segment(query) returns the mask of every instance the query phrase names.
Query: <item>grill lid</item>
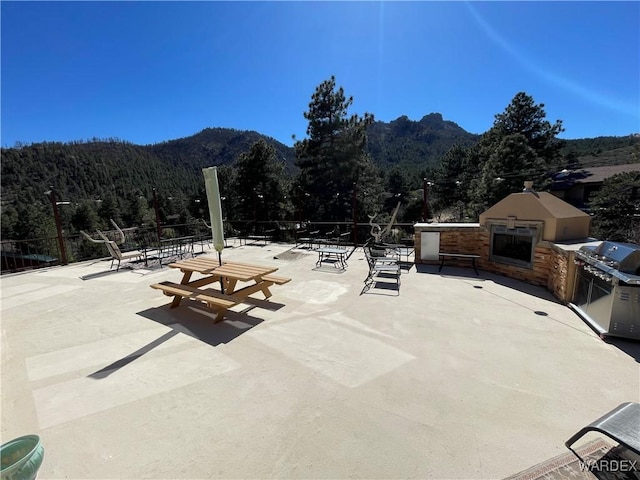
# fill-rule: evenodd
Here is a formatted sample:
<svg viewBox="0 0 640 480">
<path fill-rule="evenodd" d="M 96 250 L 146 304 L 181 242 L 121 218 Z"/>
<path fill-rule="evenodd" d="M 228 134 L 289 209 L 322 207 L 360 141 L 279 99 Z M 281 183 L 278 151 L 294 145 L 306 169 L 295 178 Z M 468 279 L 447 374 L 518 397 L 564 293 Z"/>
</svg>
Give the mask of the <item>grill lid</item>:
<svg viewBox="0 0 640 480">
<path fill-rule="evenodd" d="M 593 251 L 598 257 L 606 262 L 609 261 L 615 262 L 618 270 L 625 273 L 640 275 L 640 245 L 618 242 L 604 241 Z"/>
<path fill-rule="evenodd" d="M 640 245 L 618 242 L 605 241 L 597 246 L 583 246 L 576 252 L 576 256 L 591 265 L 625 282 L 640 285 Z"/>
</svg>

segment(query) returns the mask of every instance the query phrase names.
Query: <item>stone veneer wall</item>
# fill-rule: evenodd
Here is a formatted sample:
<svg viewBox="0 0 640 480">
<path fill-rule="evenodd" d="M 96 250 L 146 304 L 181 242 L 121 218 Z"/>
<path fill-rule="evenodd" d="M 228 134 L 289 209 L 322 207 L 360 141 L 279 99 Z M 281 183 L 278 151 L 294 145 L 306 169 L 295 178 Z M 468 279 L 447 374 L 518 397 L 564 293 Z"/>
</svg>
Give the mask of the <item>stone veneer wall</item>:
<svg viewBox="0 0 640 480">
<path fill-rule="evenodd" d="M 564 302 L 569 301 L 568 294 L 568 254 L 556 247 L 550 242 L 542 241 L 535 247 L 533 270 L 489 261 L 490 237 L 489 231 L 481 227 L 474 228 L 466 227 L 460 227 L 441 225 L 437 229 L 429 228 L 426 232 L 438 231 L 440 235 L 440 252 L 481 255 L 476 262 L 478 268 L 487 271 L 523 281 L 530 284 L 546 287 L 555 297 Z M 415 235 L 415 253 L 416 263 L 435 264 L 440 262 L 433 260 L 422 260 L 420 251 L 422 230 L 416 230 Z M 467 268 L 471 268 L 470 263 L 465 260 L 447 259 L 447 265 L 453 265 Z"/>
<path fill-rule="evenodd" d="M 549 275 L 547 283 L 547 288 L 555 297 L 564 302 L 568 303 L 571 299 L 573 285 L 573 281 L 570 275 L 570 256 L 568 252 L 561 250 L 554 246 L 551 257 Z"/>
<path fill-rule="evenodd" d="M 479 228 L 461 227 L 448 227 L 444 226 L 435 230 L 433 229 L 425 230 L 429 232 L 436 231 L 440 233 L 440 251 L 450 253 L 462 253 L 482 255 L 482 245 L 479 239 Z M 417 263 L 433 264 L 437 264 L 437 261 L 421 260 L 421 230 L 415 231 L 415 257 Z M 460 266 L 469 267 L 469 263 L 464 261 L 459 261 Z"/>
</svg>

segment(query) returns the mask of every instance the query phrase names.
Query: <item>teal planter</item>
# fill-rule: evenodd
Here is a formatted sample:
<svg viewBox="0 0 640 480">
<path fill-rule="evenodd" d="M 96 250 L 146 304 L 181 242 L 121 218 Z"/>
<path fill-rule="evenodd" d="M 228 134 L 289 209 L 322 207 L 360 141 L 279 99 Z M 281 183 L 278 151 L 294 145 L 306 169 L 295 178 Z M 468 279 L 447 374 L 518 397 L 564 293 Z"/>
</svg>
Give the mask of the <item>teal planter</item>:
<svg viewBox="0 0 640 480">
<path fill-rule="evenodd" d="M 40 442 L 39 436 L 35 435 L 27 435 L 12 440 L 4 444 L 0 448 L 1 467 L 0 474 L 0 480 L 32 480 L 36 478 L 38 470 L 42 463 L 44 455 L 44 449 Z"/>
</svg>

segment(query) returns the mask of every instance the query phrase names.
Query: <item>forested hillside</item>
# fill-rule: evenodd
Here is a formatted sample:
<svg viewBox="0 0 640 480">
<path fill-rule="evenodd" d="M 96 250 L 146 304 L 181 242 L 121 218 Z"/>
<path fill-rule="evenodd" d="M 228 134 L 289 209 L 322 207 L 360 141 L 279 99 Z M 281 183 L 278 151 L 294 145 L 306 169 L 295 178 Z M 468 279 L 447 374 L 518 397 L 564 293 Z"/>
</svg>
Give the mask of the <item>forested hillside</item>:
<svg viewBox="0 0 640 480">
<path fill-rule="evenodd" d="M 151 145 L 136 145 L 117 139 L 65 143 L 51 142 L 17 146 L 1 150 L 2 239 L 20 238 L 38 233 L 36 226 L 48 222 L 51 214 L 49 200 L 44 192 L 54 187 L 58 199 L 72 203 L 64 214 L 75 228 L 108 225 L 109 218 L 118 217 L 127 225 L 153 221 L 150 211 L 153 190 L 157 190 L 162 218 L 186 220 L 201 217 L 204 213 L 193 206 L 203 200 L 202 167 L 220 166 L 223 192 L 234 184 L 236 192 L 227 191 L 227 207 L 233 215 L 252 217 L 263 208 L 265 219 L 318 214 L 317 206 L 307 205 L 303 213 L 300 201 L 305 192 L 314 191 L 317 198 L 323 192 L 335 199 L 332 214 L 345 216 L 349 209 L 347 186 L 352 184 L 351 177 L 312 185 L 300 174 L 298 156 L 307 154 L 256 132 L 219 128 L 206 128 L 195 135 Z M 403 196 L 405 206 L 398 216 L 408 222 L 419 218 L 422 181 L 423 176 L 441 183 L 433 187 L 430 199 L 434 206 L 472 205 L 470 190 L 477 187 L 477 162 L 485 163 L 483 149 L 505 148 L 504 155 L 517 157 L 520 142 L 499 146 L 487 137 L 470 134 L 453 122 L 444 120 L 440 113 L 430 113 L 417 122 L 402 116 L 390 122 L 364 122 L 368 140 L 363 146 L 361 165 L 353 174 L 364 182 L 359 188 L 360 202 L 370 202 L 370 211 L 392 209 L 398 196 Z M 559 143 L 560 166 L 575 167 L 640 162 L 640 136 L 568 140 L 551 140 Z M 239 176 L 241 162 L 269 162 L 268 178 L 255 179 Z M 457 197 L 448 185 L 450 181 L 467 189 Z M 266 194 L 268 189 L 278 193 L 278 203 L 267 209 L 274 197 Z M 373 206 L 373 189 L 377 192 L 379 207 Z M 323 153 L 312 153 L 319 159 L 325 158 Z M 238 189 L 246 190 L 243 197 L 237 193 Z M 257 198 L 264 199 L 258 207 Z M 485 147 L 479 142 L 484 137 Z M 444 162 L 448 171 L 443 173 Z"/>
<path fill-rule="evenodd" d="M 589 139 L 563 140 L 563 146 L 560 151 L 570 164 L 573 160 L 580 166 L 587 167 L 613 165 L 633 163 L 640 163 L 640 134 L 635 136 L 617 137 L 600 137 Z"/>
<path fill-rule="evenodd" d="M 480 136 L 469 133 L 453 122 L 443 120 L 442 115 L 438 113 L 433 113 L 423 117 L 420 121 L 412 121 L 404 115 L 388 123 L 382 122 L 375 122 L 368 128 L 368 150 L 374 163 L 379 166 L 385 168 L 397 166 L 415 169 L 420 169 L 437 167 L 442 157 L 455 145 L 468 147 L 477 142 Z"/>
<path fill-rule="evenodd" d="M 224 128 L 206 128 L 195 135 L 150 146 L 149 151 L 158 158 L 164 160 L 173 166 L 184 167 L 200 176 L 203 167 L 226 165 L 233 163 L 238 158 L 240 154 L 248 151 L 252 144 L 262 139 L 274 147 L 278 158 L 285 162 L 287 171 L 291 173 L 294 169 L 295 156 L 293 148 L 287 146 L 270 137 L 265 136 L 253 131 L 242 131 Z"/>
<path fill-rule="evenodd" d="M 230 165 L 261 138 L 274 147 L 277 157 L 285 162 L 285 171 L 291 175 L 296 170 L 294 149 L 256 132 L 219 128 L 207 128 L 192 136 L 147 146 L 142 146 L 115 139 L 68 143 L 48 142 L 1 150 L 2 162 L 1 166 L 2 206 L 15 205 L 22 203 L 44 203 L 42 192 L 54 185 L 60 196 L 73 201 L 101 198 L 108 193 L 125 196 L 133 192 L 148 196 L 153 188 L 164 191 L 180 191 L 188 195 L 198 191 L 201 181 L 201 169 L 208 166 Z M 385 170 L 395 167 L 412 172 L 434 169 L 453 145 L 468 147 L 476 143 L 480 137 L 467 132 L 455 123 L 443 120 L 441 114 L 433 113 L 418 121 L 410 121 L 405 115 L 388 123 L 375 121 L 368 129 L 368 150 L 373 164 Z M 640 162 L 640 137 L 601 137 L 590 139 L 562 140 L 563 146 L 560 151 L 567 160 L 586 166 L 593 166 Z"/>
</svg>

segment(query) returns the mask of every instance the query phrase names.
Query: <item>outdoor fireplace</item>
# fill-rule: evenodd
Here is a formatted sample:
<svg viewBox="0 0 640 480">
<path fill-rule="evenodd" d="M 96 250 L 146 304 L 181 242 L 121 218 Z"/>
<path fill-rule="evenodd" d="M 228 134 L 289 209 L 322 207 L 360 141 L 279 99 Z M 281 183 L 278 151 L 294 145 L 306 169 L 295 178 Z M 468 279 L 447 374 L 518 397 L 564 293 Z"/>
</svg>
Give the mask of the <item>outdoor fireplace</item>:
<svg viewBox="0 0 640 480">
<path fill-rule="evenodd" d="M 490 230 L 490 248 L 489 257 L 490 261 L 532 269 L 534 257 L 535 247 L 539 240 L 539 227 L 536 225 L 529 225 L 516 228 L 515 226 L 509 229 L 509 225 L 492 224 Z"/>
<path fill-rule="evenodd" d="M 440 255 L 452 254 L 467 258 L 474 258 L 479 269 L 516 279 L 535 285 L 544 286 L 563 302 L 571 301 L 575 266 L 572 261 L 574 251 L 578 248 L 577 244 L 584 244 L 594 240 L 589 238 L 590 216 L 550 193 L 533 191 L 530 186 L 522 192 L 510 195 L 481 214 L 478 223 L 418 223 L 414 225 L 416 263 L 429 264 L 441 263 Z M 461 260 L 457 263 L 453 256 L 452 265 L 468 267 L 468 262 Z"/>
<path fill-rule="evenodd" d="M 529 269 L 533 268 L 536 247 L 541 241 L 554 242 L 588 238 L 590 216 L 551 194 L 544 192 L 539 193 L 532 190 L 530 183 L 526 182 L 525 190 L 521 193 L 512 194 L 496 204 L 480 215 L 480 224 L 486 228 L 490 236 L 489 251 L 489 261 Z"/>
</svg>

